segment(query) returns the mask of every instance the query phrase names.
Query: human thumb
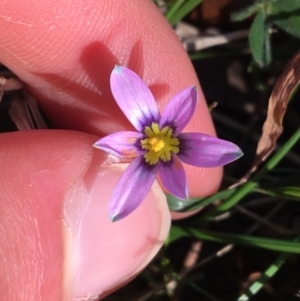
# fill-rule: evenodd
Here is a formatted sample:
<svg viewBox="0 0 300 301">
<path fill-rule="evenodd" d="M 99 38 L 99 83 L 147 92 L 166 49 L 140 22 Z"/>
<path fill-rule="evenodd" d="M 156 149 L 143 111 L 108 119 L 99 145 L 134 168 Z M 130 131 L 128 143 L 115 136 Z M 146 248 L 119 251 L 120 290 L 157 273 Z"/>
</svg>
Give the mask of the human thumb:
<svg viewBox="0 0 300 301">
<path fill-rule="evenodd" d="M 1 168 L 0 183 L 1 191 L 0 208 L 0 268 L 0 295 L 3 300 L 31 300 L 35 301 L 52 300 L 92 300 L 97 296 L 103 297 L 131 279 L 149 262 L 163 243 L 169 230 L 170 220 L 165 198 L 157 184 L 154 186 L 141 206 L 127 218 L 115 223 L 111 222 L 108 215 L 108 203 L 112 189 L 123 171 L 123 164 L 113 164 L 116 159 L 108 156 L 103 152 L 91 148 L 97 137 L 80 132 L 57 130 L 38 130 L 1 134 L 0 139 L 0 162 Z"/>
</svg>

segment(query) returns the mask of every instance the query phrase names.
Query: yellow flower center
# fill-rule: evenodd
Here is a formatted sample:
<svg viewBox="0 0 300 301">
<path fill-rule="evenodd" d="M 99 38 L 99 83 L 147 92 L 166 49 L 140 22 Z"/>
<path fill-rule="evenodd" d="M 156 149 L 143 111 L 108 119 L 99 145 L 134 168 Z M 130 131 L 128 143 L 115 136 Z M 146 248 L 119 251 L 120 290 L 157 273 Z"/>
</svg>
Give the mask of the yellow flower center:
<svg viewBox="0 0 300 301">
<path fill-rule="evenodd" d="M 156 152 L 160 151 L 165 146 L 165 142 L 162 140 L 156 137 L 154 137 L 149 139 L 149 144 L 151 145 L 151 149 L 152 149 Z"/>
<path fill-rule="evenodd" d="M 158 123 L 152 123 L 152 125 L 145 128 L 144 132 L 147 137 L 141 141 L 141 147 L 148 151 L 144 156 L 147 163 L 151 165 L 157 164 L 159 159 L 163 160 L 165 162 L 170 161 L 172 152 L 176 154 L 179 152 L 179 142 L 178 138 L 173 137 L 173 131 L 171 127 L 166 126 L 160 130 Z"/>
</svg>

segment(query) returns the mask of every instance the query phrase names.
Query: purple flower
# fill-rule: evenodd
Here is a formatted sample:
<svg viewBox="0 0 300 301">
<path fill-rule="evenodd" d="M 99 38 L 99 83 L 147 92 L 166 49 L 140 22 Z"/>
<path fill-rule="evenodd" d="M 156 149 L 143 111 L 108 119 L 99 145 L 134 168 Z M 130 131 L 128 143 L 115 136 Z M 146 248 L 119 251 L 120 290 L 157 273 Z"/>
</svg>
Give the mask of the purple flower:
<svg viewBox="0 0 300 301">
<path fill-rule="evenodd" d="M 148 193 L 158 173 L 165 188 L 172 194 L 178 198 L 184 200 L 188 199 L 188 192 L 186 176 L 181 162 L 199 167 L 215 167 L 224 165 L 241 157 L 243 153 L 235 144 L 201 133 L 181 133 L 190 120 L 196 108 L 198 96 L 196 87 L 189 87 L 176 94 L 170 101 L 161 116 L 154 98 L 151 92 L 144 82 L 132 71 L 124 67 L 116 66 L 112 72 L 110 82 L 113 95 L 118 105 L 138 132 L 124 131 L 111 134 L 97 141 L 93 146 L 118 156 L 135 158 L 121 177 L 113 191 L 109 206 L 109 213 L 112 221 L 120 220 L 134 211 L 141 203 Z"/>
</svg>

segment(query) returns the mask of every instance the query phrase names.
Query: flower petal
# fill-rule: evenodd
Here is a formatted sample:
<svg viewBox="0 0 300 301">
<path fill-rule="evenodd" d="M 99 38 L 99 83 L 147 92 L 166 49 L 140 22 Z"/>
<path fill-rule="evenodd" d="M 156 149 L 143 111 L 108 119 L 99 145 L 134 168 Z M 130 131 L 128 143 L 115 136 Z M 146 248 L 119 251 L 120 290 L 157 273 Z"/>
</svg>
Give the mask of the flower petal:
<svg viewBox="0 0 300 301">
<path fill-rule="evenodd" d="M 113 191 L 111 200 L 109 206 L 109 214 L 112 221 L 117 221 L 124 218 L 134 211 L 143 201 L 147 195 L 155 179 L 157 172 L 157 166 L 151 167 L 145 163 L 143 156 L 139 156 L 133 161 L 125 171 L 117 183 Z"/>
<path fill-rule="evenodd" d="M 136 145 L 137 141 L 143 137 L 142 133 L 127 131 L 120 131 L 122 132 L 117 132 L 104 137 L 97 141 L 93 146 L 115 155 L 125 157 L 135 157 L 144 152 L 139 150 Z"/>
<path fill-rule="evenodd" d="M 186 175 L 183 166 L 180 161 L 175 154 L 174 156 L 173 154 L 172 161 L 166 162 L 160 162 L 159 169 L 159 174 L 162 182 L 166 189 L 173 195 L 179 198 L 184 200 L 188 199 L 188 193 Z"/>
<path fill-rule="evenodd" d="M 194 85 L 194 87 L 190 87 L 183 90 L 175 95 L 170 101 L 166 107 L 162 115 L 160 122 L 160 128 L 171 125 L 174 129 L 174 135 L 177 136 L 183 130 L 190 120 L 195 110 L 197 104 L 198 96 L 197 89 Z"/>
<path fill-rule="evenodd" d="M 150 90 L 138 75 L 129 69 L 121 66 L 116 66 L 111 73 L 110 82 L 112 93 L 118 105 L 128 119 L 132 124 L 138 131 L 142 131 L 146 125 L 151 125 L 152 122 L 159 122 L 160 116 L 157 105 L 153 96 Z"/>
<path fill-rule="evenodd" d="M 243 153 L 239 147 L 231 142 L 216 138 L 205 134 L 199 133 L 183 133 L 178 136 L 178 138 L 180 141 L 180 152 L 177 154 L 181 161 L 187 164 L 193 165 L 199 167 L 213 167 L 222 166 L 235 160 L 241 157 Z"/>
</svg>

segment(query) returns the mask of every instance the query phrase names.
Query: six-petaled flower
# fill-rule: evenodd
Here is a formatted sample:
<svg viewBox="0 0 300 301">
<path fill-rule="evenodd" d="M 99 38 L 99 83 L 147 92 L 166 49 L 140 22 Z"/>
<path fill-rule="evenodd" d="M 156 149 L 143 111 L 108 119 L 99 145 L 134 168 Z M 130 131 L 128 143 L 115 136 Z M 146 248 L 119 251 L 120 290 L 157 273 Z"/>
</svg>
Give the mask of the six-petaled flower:
<svg viewBox="0 0 300 301">
<path fill-rule="evenodd" d="M 124 67 L 116 66 L 112 72 L 110 81 L 112 93 L 118 105 L 138 132 L 124 131 L 111 134 L 97 141 L 94 146 L 115 155 L 134 158 L 132 162 L 122 175 L 113 191 L 109 206 L 110 217 L 114 221 L 124 218 L 136 209 L 147 195 L 158 173 L 163 184 L 168 191 L 178 198 L 184 200 L 188 199 L 188 192 L 186 176 L 181 162 L 199 167 L 215 167 L 224 165 L 242 156 L 242 151 L 233 143 L 200 133 L 181 133 L 191 118 L 196 108 L 198 96 L 196 87 L 189 87 L 176 94 L 170 101 L 161 116 L 155 100 L 151 92 L 144 82 L 132 71 Z"/>
</svg>

